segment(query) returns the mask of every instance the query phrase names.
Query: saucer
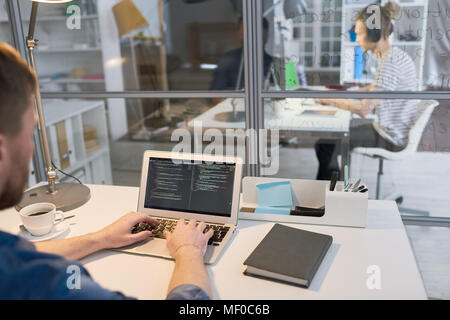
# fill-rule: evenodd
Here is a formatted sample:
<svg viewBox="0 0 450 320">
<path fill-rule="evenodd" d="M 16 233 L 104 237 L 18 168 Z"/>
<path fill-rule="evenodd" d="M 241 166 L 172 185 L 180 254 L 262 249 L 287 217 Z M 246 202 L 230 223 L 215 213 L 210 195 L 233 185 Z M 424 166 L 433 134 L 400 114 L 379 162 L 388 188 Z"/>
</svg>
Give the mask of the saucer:
<svg viewBox="0 0 450 320">
<path fill-rule="evenodd" d="M 21 226 L 19 231 L 17 235 L 29 241 L 33 242 L 46 241 L 55 238 L 64 233 L 64 232 L 70 228 L 69 223 L 66 221 L 62 221 L 62 222 L 55 224 L 51 231 L 48 233 L 44 235 L 40 236 L 35 236 L 31 235 L 27 229 L 23 226 Z"/>
</svg>

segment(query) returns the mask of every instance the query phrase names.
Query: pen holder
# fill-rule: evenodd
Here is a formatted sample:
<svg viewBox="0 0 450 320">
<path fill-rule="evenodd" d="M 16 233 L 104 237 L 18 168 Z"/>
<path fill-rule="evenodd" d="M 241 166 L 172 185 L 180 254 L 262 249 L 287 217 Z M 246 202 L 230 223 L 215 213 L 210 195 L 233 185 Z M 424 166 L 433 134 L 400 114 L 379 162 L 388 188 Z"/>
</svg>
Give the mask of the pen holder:
<svg viewBox="0 0 450 320">
<path fill-rule="evenodd" d="M 368 204 L 368 192 L 364 193 L 354 192 L 343 192 L 344 186 L 342 182 L 341 182 L 336 185 L 335 191 L 329 191 L 329 184 L 327 184 L 325 194 L 325 214 L 330 224 L 342 225 L 343 224 L 356 227 L 366 227 Z"/>
<path fill-rule="evenodd" d="M 239 219 L 261 221 L 270 221 L 275 222 L 323 225 L 364 228 L 366 225 L 366 221 L 368 201 L 367 194 L 349 194 L 337 191 L 329 192 L 329 181 L 308 180 L 259 177 L 245 177 L 242 182 L 242 195 L 240 199 L 240 208 Z M 326 204 L 325 213 L 319 216 L 275 214 L 275 210 L 270 213 L 261 213 L 255 214 L 255 208 L 259 207 L 257 185 L 273 182 L 285 182 L 287 181 L 291 182 L 293 206 L 312 208 L 319 208 Z M 336 190 L 343 190 L 343 182 L 337 182 Z"/>
</svg>

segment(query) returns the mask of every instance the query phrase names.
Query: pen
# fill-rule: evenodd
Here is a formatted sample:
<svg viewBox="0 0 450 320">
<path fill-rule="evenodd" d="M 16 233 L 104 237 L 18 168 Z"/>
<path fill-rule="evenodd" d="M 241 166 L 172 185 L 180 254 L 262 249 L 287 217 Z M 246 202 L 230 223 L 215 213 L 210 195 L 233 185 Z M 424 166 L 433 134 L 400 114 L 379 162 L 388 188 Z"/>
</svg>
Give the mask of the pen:
<svg viewBox="0 0 450 320">
<path fill-rule="evenodd" d="M 350 183 L 346 186 L 348 187 L 345 187 L 344 192 L 349 192 L 352 187 L 352 183 Z"/>
<path fill-rule="evenodd" d="M 361 181 L 361 179 L 359 179 L 354 185 L 352 191 L 353 192 L 357 189 Z"/>
<path fill-rule="evenodd" d="M 334 191 L 338 177 L 338 173 L 335 171 L 333 171 L 330 183 L 330 191 Z"/>
<path fill-rule="evenodd" d="M 366 188 L 366 186 L 364 185 L 362 185 L 358 188 L 357 189 L 353 188 L 352 192 L 360 192 Z"/>
<path fill-rule="evenodd" d="M 349 182 L 348 177 L 349 179 L 348 174 L 348 165 L 345 165 L 344 170 L 344 184 L 346 188 Z"/>
</svg>

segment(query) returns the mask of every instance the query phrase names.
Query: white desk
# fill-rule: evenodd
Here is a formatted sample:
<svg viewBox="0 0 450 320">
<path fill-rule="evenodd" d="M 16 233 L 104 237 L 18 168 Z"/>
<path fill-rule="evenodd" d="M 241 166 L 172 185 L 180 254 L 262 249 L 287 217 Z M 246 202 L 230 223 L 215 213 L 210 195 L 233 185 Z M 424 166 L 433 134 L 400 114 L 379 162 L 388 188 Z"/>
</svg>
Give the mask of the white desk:
<svg viewBox="0 0 450 320">
<path fill-rule="evenodd" d="M 303 225 L 290 225 L 303 229 L 332 235 L 334 239 L 333 244 L 321 265 L 309 289 L 292 286 L 245 276 L 242 273 L 245 268 L 243 262 L 272 227 L 273 223 L 246 221 L 239 221 L 238 229 L 233 240 L 215 265 L 208 267 L 216 299 L 405 299 L 426 299 L 426 295 L 421 277 L 395 203 L 386 201 L 369 201 L 368 229 Z M 164 299 L 174 264 L 169 260 L 108 251 L 104 251 L 83 259 L 82 262 L 96 281 L 106 288 L 123 292 L 124 294 L 142 299 Z M 128 212 L 136 209 L 139 189 L 127 187 L 91 186 L 92 198 L 86 205 L 72 212 L 78 215 L 70 220 L 71 230 L 61 237 L 73 237 L 98 230 Z M 6 232 L 15 232 L 20 221 L 18 214 L 12 209 L 0 213 L 0 227 Z M 369 290 L 365 284 L 369 276 L 366 272 L 369 265 L 378 265 L 381 269 L 381 290 Z"/>
<path fill-rule="evenodd" d="M 290 99 L 274 100 L 273 103 L 267 103 L 264 107 L 265 129 L 273 129 L 297 131 L 343 132 L 348 132 L 352 113 L 333 107 L 316 104 L 313 99 Z M 239 122 L 227 122 L 215 120 L 215 117 L 221 113 L 233 111 L 233 104 L 236 111 L 245 112 L 245 103 L 243 99 L 236 99 L 228 98 L 194 119 L 187 124 L 191 127 L 195 127 L 196 123 L 201 123 L 203 128 L 236 129 L 245 129 L 245 121 Z M 307 115 L 301 113 L 306 110 L 332 110 L 337 111 L 336 115 L 332 117 L 323 116 Z"/>
</svg>

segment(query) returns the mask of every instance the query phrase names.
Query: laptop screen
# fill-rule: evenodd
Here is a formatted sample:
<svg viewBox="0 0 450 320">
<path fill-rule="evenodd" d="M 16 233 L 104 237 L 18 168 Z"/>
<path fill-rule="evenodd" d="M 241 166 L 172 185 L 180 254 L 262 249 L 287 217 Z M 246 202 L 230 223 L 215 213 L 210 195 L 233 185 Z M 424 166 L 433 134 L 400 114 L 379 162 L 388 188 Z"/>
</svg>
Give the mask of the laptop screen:
<svg viewBox="0 0 450 320">
<path fill-rule="evenodd" d="M 182 161 L 176 163 L 170 159 L 153 157 L 149 159 L 149 170 L 147 178 L 147 184 L 144 207 L 150 209 L 154 209 L 186 212 L 200 214 L 204 214 L 227 217 L 231 217 L 233 190 L 236 165 L 227 163 L 202 163 L 190 161 Z"/>
</svg>

